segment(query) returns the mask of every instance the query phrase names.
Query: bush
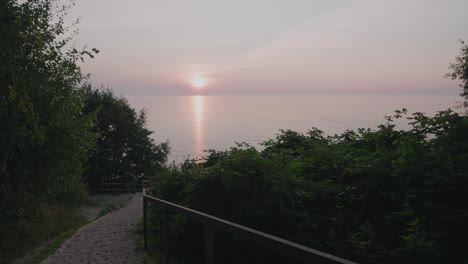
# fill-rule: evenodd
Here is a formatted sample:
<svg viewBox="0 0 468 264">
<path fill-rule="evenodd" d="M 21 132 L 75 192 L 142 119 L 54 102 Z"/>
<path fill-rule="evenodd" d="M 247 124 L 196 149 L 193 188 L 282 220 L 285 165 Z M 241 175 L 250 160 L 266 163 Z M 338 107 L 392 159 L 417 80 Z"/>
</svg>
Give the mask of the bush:
<svg viewBox="0 0 468 264">
<path fill-rule="evenodd" d="M 263 150 L 259 151 L 245 143 L 226 151 L 210 151 L 203 164 L 188 160 L 180 166 L 172 166 L 154 179 L 155 195 L 168 200 L 314 248 L 363 263 L 461 263 L 467 260 L 462 248 L 467 242 L 468 209 L 464 203 L 468 198 L 468 118 L 449 110 L 440 112 L 434 117 L 430 118 L 421 113 L 416 113 L 408 117 L 413 129 L 405 131 L 395 129 L 394 120 L 408 115 L 404 109 L 387 118 L 387 122 L 376 130 L 362 129 L 355 131 L 347 131 L 340 135 L 325 137 L 320 130 L 314 129 L 305 134 L 285 130 L 274 139 L 266 141 Z M 200 227 L 179 216 L 172 216 L 170 223 L 173 249 L 178 257 L 193 259 L 200 253 L 189 249 L 202 238 Z M 278 263 L 285 261 L 269 253 L 256 250 L 252 254 L 246 254 L 246 258 L 234 258 L 231 239 L 219 234 L 216 244 L 222 263 L 247 263 L 252 256 L 255 261 Z M 153 226 L 158 229 L 161 222 L 160 213 L 155 213 Z M 247 247 L 244 241 L 239 241 L 234 247 Z"/>
</svg>

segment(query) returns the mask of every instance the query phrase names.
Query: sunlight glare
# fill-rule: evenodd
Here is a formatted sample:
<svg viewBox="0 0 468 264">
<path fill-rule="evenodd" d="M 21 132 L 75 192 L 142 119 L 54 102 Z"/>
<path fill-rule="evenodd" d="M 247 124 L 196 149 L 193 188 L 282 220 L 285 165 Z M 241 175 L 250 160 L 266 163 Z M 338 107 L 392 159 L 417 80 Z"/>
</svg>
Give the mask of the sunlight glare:
<svg viewBox="0 0 468 264">
<path fill-rule="evenodd" d="M 206 82 L 205 78 L 204 78 L 200 76 L 196 76 L 191 79 L 191 83 L 194 88 L 201 88 L 205 86 Z"/>
</svg>

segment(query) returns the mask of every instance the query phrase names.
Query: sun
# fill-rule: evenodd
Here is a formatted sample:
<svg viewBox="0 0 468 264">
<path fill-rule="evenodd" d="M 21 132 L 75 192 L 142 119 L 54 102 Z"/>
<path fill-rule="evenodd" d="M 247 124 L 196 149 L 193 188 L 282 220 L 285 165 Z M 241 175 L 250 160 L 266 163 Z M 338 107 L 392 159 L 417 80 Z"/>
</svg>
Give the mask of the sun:
<svg viewBox="0 0 468 264">
<path fill-rule="evenodd" d="M 206 81 L 205 78 L 204 78 L 200 76 L 196 76 L 191 79 L 191 83 L 194 88 L 201 88 L 205 86 L 206 85 Z"/>
</svg>

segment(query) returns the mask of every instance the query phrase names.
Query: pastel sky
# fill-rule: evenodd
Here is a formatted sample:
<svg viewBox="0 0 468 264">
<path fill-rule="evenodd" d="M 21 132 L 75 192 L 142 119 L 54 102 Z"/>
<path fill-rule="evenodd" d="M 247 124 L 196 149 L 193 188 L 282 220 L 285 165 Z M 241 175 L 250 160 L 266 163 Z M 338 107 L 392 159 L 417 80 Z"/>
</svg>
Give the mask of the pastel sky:
<svg viewBox="0 0 468 264">
<path fill-rule="evenodd" d="M 78 47 L 86 43 L 89 48 L 97 48 L 101 51 L 95 59 L 86 61 L 82 66 L 85 72 L 91 73 L 93 84 L 111 86 L 118 94 L 131 95 L 256 94 L 438 94 L 456 95 L 460 90 L 455 82 L 442 78 L 448 70 L 448 65 L 459 52 L 458 39 L 468 39 L 468 0 L 237 0 L 79 0 L 69 13 L 69 18 L 81 17 L 80 33 L 76 40 Z M 201 76 L 207 84 L 197 90 L 189 81 L 195 76 Z"/>
</svg>

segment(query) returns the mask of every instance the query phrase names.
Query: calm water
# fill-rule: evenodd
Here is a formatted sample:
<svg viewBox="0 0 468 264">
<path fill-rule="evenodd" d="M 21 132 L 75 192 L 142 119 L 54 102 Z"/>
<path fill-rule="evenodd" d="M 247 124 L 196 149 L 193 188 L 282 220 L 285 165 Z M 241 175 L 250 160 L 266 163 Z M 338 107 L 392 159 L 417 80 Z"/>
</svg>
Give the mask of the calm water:
<svg viewBox="0 0 468 264">
<path fill-rule="evenodd" d="M 324 95 L 288 96 L 261 96 L 164 96 L 142 97 L 128 97 L 130 104 L 138 109 L 146 108 L 148 116 L 148 127 L 155 132 L 153 136 L 158 142 L 169 140 L 171 148 L 170 160 L 182 161 L 184 157 L 197 157 L 205 155 L 203 150 L 210 149 L 222 150 L 234 146 L 234 142 L 247 142 L 255 145 L 275 136 L 279 129 L 289 129 L 301 132 L 305 132 L 312 127 L 316 127 L 330 134 L 340 133 L 347 129 L 356 129 L 362 127 L 375 127 L 384 122 L 383 116 L 392 114 L 394 110 L 405 107 L 411 112 L 421 111 L 433 116 L 436 111 L 454 107 L 458 98 L 453 96 L 372 96 Z M 407 124 L 399 123 L 399 127 L 406 128 Z"/>
</svg>

